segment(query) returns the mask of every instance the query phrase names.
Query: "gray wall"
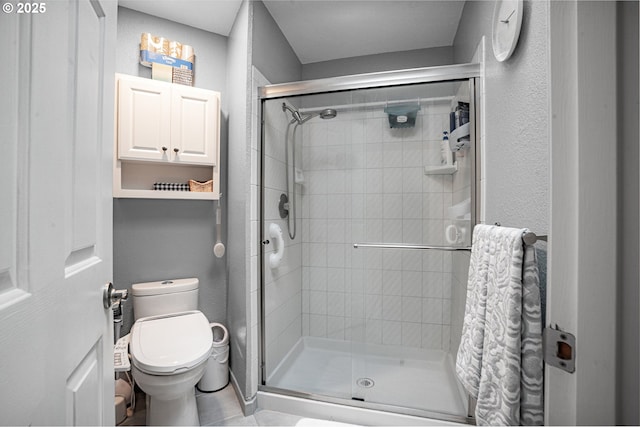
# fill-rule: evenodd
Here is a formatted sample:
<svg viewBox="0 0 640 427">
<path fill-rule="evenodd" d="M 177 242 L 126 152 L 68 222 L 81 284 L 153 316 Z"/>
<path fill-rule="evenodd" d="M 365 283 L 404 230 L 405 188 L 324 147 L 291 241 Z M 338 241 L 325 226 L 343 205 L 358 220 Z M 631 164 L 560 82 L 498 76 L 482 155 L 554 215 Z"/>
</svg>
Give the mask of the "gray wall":
<svg viewBox="0 0 640 427">
<path fill-rule="evenodd" d="M 130 288 L 132 283 L 176 278 L 197 277 L 200 281 L 199 308 L 210 321 L 225 322 L 227 315 L 226 305 L 227 289 L 225 258 L 219 259 L 214 257 L 212 250 L 215 240 L 215 220 L 214 201 L 127 199 L 114 199 L 113 210 L 114 244 L 114 283 L 117 288 Z M 128 9 L 119 7 L 116 64 L 116 72 L 145 77 L 150 77 L 150 68 L 139 66 L 139 45 L 141 33 L 148 32 L 192 45 L 196 52 L 195 86 L 221 92 L 222 105 L 221 140 L 221 166 L 222 194 L 226 193 L 226 116 L 226 72 L 227 38 L 222 36 Z M 125 303 L 125 316 L 122 333 L 127 333 L 133 322 L 132 300 Z M 223 215 L 223 231 L 226 227 L 226 215 Z"/>
<path fill-rule="evenodd" d="M 195 51 L 194 78 L 194 86 L 201 88 L 219 91 L 224 93 L 226 89 L 226 66 L 227 37 L 129 9 L 119 6 L 116 63 L 116 72 L 137 76 L 151 78 L 151 68 L 145 67 L 139 64 L 139 47 L 141 34 L 146 32 L 193 46 Z M 222 96 L 222 109 L 226 110 L 226 97 Z"/>
<path fill-rule="evenodd" d="M 258 0 L 252 2 L 253 17 L 252 22 L 252 63 L 272 84 L 302 80 L 302 66 L 295 53 L 291 47 L 262 1 Z"/>
<path fill-rule="evenodd" d="M 620 215 L 618 235 L 620 258 L 619 256 L 618 325 L 620 329 L 617 353 L 617 411 L 616 425 L 639 425 L 638 403 L 640 399 L 639 384 L 639 337 L 638 333 L 639 317 L 639 285 L 640 277 L 638 264 L 639 252 L 638 231 L 639 205 L 639 132 L 638 123 L 639 69 L 638 19 L 639 13 L 638 2 L 618 2 L 618 108 L 620 123 L 618 138 L 618 172 L 619 192 L 618 196 Z"/>
<path fill-rule="evenodd" d="M 453 64 L 453 47 L 437 47 L 397 52 L 360 56 L 306 64 L 302 64 L 302 79 L 306 80 L 329 77 L 403 69 Z"/>
<path fill-rule="evenodd" d="M 230 332 L 230 366 L 233 379 L 245 400 L 249 400 L 253 395 L 248 384 L 251 358 L 247 357 L 248 343 L 249 284 L 247 279 L 249 275 L 250 244 L 248 240 L 250 219 L 249 215 L 250 175 L 251 162 L 249 145 L 251 133 L 249 115 L 250 91 L 248 94 L 250 47 L 250 5 L 245 1 L 239 11 L 229 37 L 227 64 L 229 103 L 229 146 L 228 201 L 229 205 L 228 240 L 228 271 L 229 289 L 227 302 L 228 312 L 227 321 Z"/>
<path fill-rule="evenodd" d="M 548 1 L 525 1 L 522 27 L 518 44 L 512 57 L 502 63 L 497 62 L 493 54 L 491 43 L 491 19 L 495 2 L 478 0 L 466 2 L 453 46 L 455 63 L 469 62 L 484 35 L 486 42 L 484 121 L 484 164 L 488 165 L 484 173 L 486 193 L 484 199 L 486 210 L 485 222 L 490 223 L 499 222 L 504 226 L 527 227 L 540 234 L 548 233 L 549 215 L 549 109 L 548 88 L 549 71 L 548 52 Z"/>
</svg>

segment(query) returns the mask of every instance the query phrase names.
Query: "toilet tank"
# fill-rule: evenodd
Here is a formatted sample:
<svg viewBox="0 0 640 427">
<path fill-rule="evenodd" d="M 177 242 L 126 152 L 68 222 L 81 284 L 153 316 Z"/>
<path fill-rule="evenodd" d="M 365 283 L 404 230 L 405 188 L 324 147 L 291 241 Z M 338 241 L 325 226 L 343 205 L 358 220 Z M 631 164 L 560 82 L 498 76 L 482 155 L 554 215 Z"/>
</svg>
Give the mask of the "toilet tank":
<svg viewBox="0 0 640 427">
<path fill-rule="evenodd" d="M 197 310 L 199 280 L 196 278 L 186 278 L 153 282 L 137 283 L 132 285 L 131 290 L 133 302 L 134 320 L 144 317 L 187 311 L 192 310 Z"/>
</svg>

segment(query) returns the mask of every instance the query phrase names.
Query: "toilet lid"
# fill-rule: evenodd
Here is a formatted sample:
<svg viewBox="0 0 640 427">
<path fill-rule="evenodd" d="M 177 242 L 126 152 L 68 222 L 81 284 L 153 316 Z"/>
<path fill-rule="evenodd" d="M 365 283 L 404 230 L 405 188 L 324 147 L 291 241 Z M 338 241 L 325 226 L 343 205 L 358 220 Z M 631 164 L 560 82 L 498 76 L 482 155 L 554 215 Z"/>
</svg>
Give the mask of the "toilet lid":
<svg viewBox="0 0 640 427">
<path fill-rule="evenodd" d="M 189 311 L 166 315 L 154 316 L 138 319 L 133 326 L 131 334 L 130 350 L 133 364 L 142 371 L 150 374 L 161 375 L 168 375 L 181 370 L 185 371 L 198 365 L 209 357 L 212 347 L 213 337 L 209 323 L 204 315 L 199 311 Z"/>
</svg>

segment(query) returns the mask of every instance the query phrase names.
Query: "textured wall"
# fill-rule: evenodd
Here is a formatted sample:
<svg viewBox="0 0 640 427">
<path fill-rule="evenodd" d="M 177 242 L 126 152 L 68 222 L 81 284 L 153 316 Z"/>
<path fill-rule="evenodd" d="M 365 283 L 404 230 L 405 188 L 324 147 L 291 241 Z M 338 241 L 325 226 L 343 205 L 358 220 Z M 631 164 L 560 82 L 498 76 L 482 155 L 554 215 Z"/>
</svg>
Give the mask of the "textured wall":
<svg viewBox="0 0 640 427">
<path fill-rule="evenodd" d="M 285 82 L 297 81 L 301 79 L 302 66 L 296 55 L 262 1 L 252 1 L 253 13 L 252 28 L 252 65 L 258 69 L 267 80 L 274 84 Z"/>
<path fill-rule="evenodd" d="M 131 199 L 114 199 L 113 211 L 114 231 L 114 282 L 117 288 L 129 288 L 132 283 L 187 277 L 198 277 L 200 281 L 199 307 L 210 321 L 226 322 L 227 285 L 225 259 L 214 258 L 212 250 L 215 239 L 215 219 L 214 202 L 204 201 Z M 226 193 L 226 107 L 226 72 L 227 38 L 222 36 L 121 7 L 118 10 L 118 25 L 116 67 L 116 72 L 145 77 L 150 77 L 150 68 L 139 66 L 139 43 L 141 33 L 146 32 L 167 37 L 193 46 L 196 54 L 196 77 L 195 86 L 221 92 L 222 105 L 221 130 L 221 192 Z M 132 301 L 125 303 L 124 334 L 128 331 L 133 322 Z M 223 215 L 223 240 L 226 226 L 226 215 Z"/>
<path fill-rule="evenodd" d="M 394 70 L 453 64 L 453 51 L 452 47 L 439 47 L 405 51 L 361 56 L 307 64 L 302 65 L 302 79 L 305 80 L 346 75 Z"/>
<path fill-rule="evenodd" d="M 484 196 L 485 216 L 484 220 L 488 223 L 500 222 L 504 226 L 527 227 L 540 234 L 548 233 L 549 213 L 549 106 L 548 94 L 549 64 L 547 48 L 548 44 L 548 1 L 524 1 L 524 16 L 519 41 L 513 56 L 503 63 L 497 62 L 493 56 L 491 44 L 491 19 L 495 1 L 478 1 L 466 2 L 454 44 L 454 59 L 456 63 L 470 62 L 483 36 L 486 40 L 484 103 L 484 174 L 486 192 Z"/>
<path fill-rule="evenodd" d="M 233 27 L 229 36 L 227 68 L 230 124 L 229 129 L 229 151 L 228 194 L 226 199 L 228 203 L 228 275 L 229 284 L 228 301 L 228 316 L 227 320 L 230 330 L 230 367 L 242 395 L 247 399 L 255 393 L 249 383 L 250 358 L 246 352 L 254 349 L 248 348 L 248 338 L 250 275 L 250 248 L 249 244 L 250 228 L 249 200 L 250 194 L 250 140 L 249 101 L 250 97 L 248 92 L 250 59 L 250 5 L 245 1 L 240 9 Z"/>
</svg>

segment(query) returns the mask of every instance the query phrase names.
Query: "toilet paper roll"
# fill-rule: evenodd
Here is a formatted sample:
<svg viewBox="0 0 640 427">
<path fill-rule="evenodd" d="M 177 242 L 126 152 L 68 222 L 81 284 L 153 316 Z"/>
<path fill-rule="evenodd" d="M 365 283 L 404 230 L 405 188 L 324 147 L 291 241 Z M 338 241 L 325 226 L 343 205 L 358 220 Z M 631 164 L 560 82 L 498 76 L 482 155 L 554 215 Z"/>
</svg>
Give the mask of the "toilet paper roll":
<svg viewBox="0 0 640 427">
<path fill-rule="evenodd" d="M 445 230 L 445 238 L 448 244 L 456 244 L 461 242 L 462 232 L 456 225 L 452 224 L 448 226 L 447 226 Z"/>
</svg>

